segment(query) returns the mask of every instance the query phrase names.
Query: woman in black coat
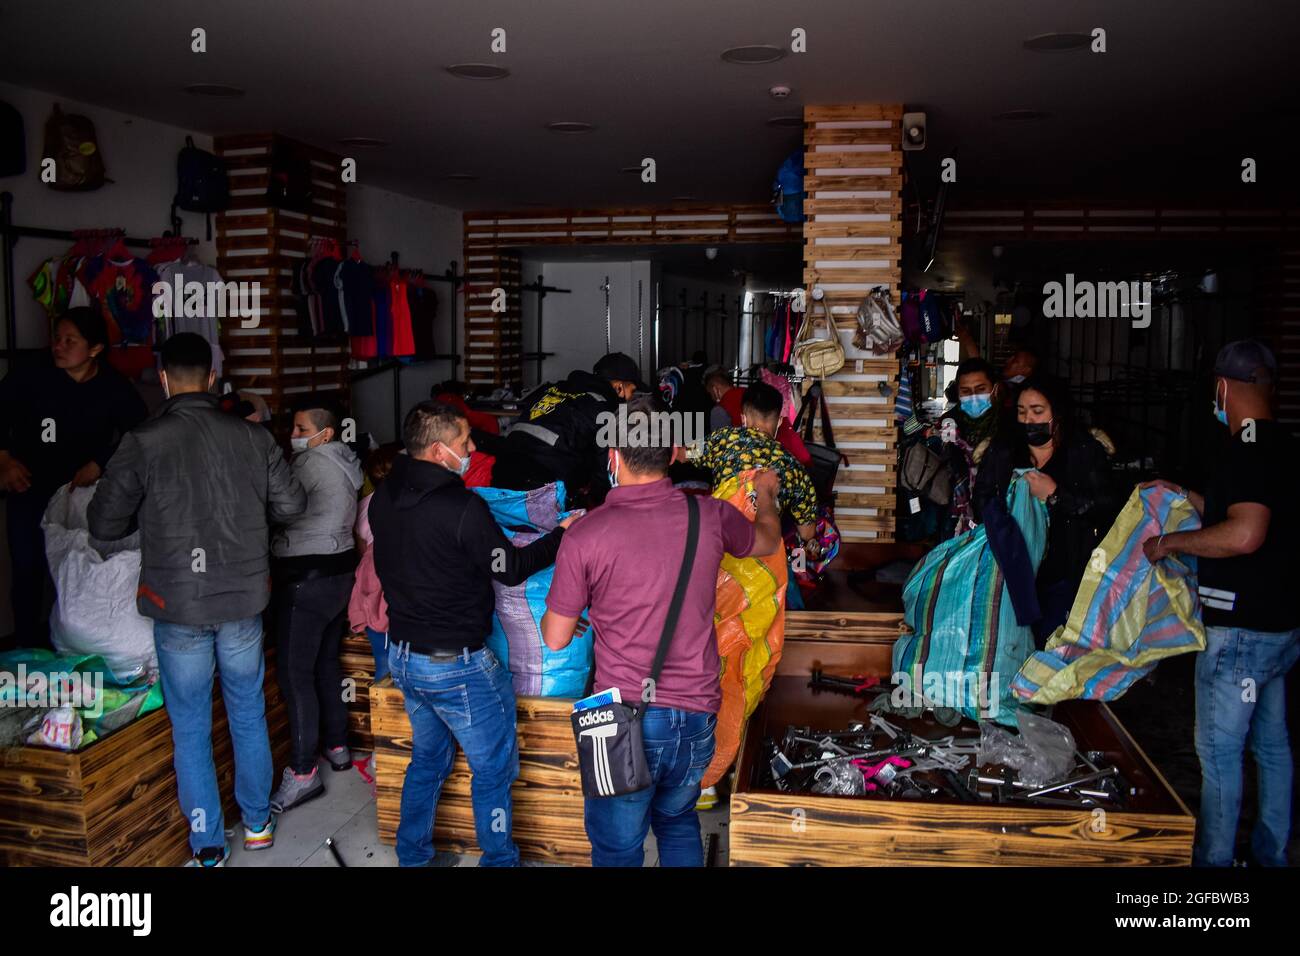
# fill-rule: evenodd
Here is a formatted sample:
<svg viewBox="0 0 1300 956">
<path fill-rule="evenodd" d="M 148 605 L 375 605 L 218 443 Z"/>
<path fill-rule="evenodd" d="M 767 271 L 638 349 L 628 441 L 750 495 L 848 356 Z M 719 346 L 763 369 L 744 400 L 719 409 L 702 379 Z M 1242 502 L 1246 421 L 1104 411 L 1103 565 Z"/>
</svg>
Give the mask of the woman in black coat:
<svg viewBox="0 0 1300 956">
<path fill-rule="evenodd" d="M 985 523 L 991 509 L 1005 515 L 1006 494 L 1015 470 L 1032 469 L 1025 477 L 1032 495 L 1047 504 L 1049 519 L 1047 547 L 1035 581 L 1040 616 L 1031 624 L 1040 648 L 1052 631 L 1064 624 L 1092 553 L 1115 517 L 1114 498 L 1110 488 L 1107 450 L 1095 437 L 1069 422 L 1065 392 L 1054 380 L 1035 377 L 1022 382 L 1014 397 L 1015 421 L 995 438 L 979 467 L 972 500 L 977 521 Z M 997 524 L 1015 527 L 1010 521 Z"/>
<path fill-rule="evenodd" d="M 7 493 L 6 520 L 11 566 L 11 597 L 18 646 L 42 646 L 48 644 L 48 610 L 52 599 L 41 520 L 48 502 L 61 485 L 88 486 L 96 482 L 122 435 L 145 419 L 148 409 L 132 384 L 102 359 L 109 340 L 103 315 L 88 307 L 76 307 L 61 316 L 52 330 L 50 356 L 28 367 L 15 364 L 0 384 L 0 489 Z"/>
</svg>

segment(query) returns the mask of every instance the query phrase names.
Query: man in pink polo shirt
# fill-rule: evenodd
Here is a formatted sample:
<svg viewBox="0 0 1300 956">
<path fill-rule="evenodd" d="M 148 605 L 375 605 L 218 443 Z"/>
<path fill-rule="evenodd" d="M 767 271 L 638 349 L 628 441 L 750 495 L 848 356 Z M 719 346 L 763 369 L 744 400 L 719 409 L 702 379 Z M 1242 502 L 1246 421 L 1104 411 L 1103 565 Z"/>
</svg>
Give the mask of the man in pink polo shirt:
<svg viewBox="0 0 1300 956">
<path fill-rule="evenodd" d="M 713 626 L 717 572 L 724 552 L 740 557 L 774 553 L 781 545 L 776 474 L 763 471 L 756 480 L 758 519 L 752 523 L 728 502 L 700 496 L 699 538 L 687 591 L 663 667 L 642 718 L 643 743 L 654 786 L 633 794 L 586 800 L 585 817 L 594 866 L 642 866 L 644 837 L 653 826 L 662 866 L 702 866 L 703 854 L 696 806 L 701 780 L 714 752 L 714 729 L 721 698 L 717 641 Z M 628 404 L 628 435 L 607 452 L 611 491 L 604 504 L 576 523 L 567 533 L 559 552 L 542 626 L 543 640 L 555 651 L 568 645 L 584 607 L 595 629 L 595 690 L 618 688 L 625 703 L 641 701 L 681 565 L 687 526 L 686 496 L 665 477 L 673 452 L 671 438 L 662 441 L 647 424 L 640 431 L 652 440 L 631 445 L 642 415 L 648 423 L 651 403 L 638 399 Z"/>
</svg>

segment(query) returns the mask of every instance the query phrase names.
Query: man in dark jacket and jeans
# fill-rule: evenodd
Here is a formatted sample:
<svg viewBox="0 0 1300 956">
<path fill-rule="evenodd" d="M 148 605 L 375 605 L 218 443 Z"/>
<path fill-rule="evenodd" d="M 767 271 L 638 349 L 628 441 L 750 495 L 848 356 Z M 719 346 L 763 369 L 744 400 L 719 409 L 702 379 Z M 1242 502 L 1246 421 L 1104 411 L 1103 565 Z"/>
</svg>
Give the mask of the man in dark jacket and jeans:
<svg viewBox="0 0 1300 956">
<path fill-rule="evenodd" d="M 482 866 L 517 866 L 520 856 L 511 836 L 511 787 L 519 768 L 512 678 L 485 645 L 495 604 L 493 580 L 513 586 L 553 563 L 568 517 L 555 531 L 519 549 L 502 534 L 483 499 L 461 482 L 474 447 L 466 418 L 458 409 L 436 402 L 421 402 L 408 413 L 402 430 L 406 454 L 398 456 L 389 476 L 374 494 L 369 509 L 376 571 L 389 606 L 389 663 L 394 681 L 403 692 L 412 727 L 412 757 L 404 778 L 396 850 L 401 866 L 434 864 L 433 829 L 439 791 L 451 768 L 458 741 L 472 770 L 472 802 Z"/>
<path fill-rule="evenodd" d="M 228 853 L 211 741 L 213 671 L 219 671 L 235 756 L 235 794 L 243 816 L 246 850 L 270 847 L 275 829 L 270 807 L 272 762 L 265 717 L 261 613 L 269 601 L 268 516 L 281 523 L 304 511 L 307 499 L 269 431 L 222 411 L 212 388 L 211 346 L 195 333 L 178 333 L 162 347 L 162 383 L 168 398 L 154 417 L 127 434 L 108 463 L 88 510 L 89 531 L 96 539 L 115 540 L 140 527 L 143 551 L 137 603 L 141 614 L 153 619 L 165 703 L 172 725 L 179 801 L 191 829 L 192 866 L 223 866 Z"/>
<path fill-rule="evenodd" d="M 557 481 L 564 481 L 570 506 L 600 502 L 608 489 L 605 472 L 605 451 L 597 442 L 606 414 L 616 414 L 620 404 L 631 398 L 636 391 L 646 392 L 650 388 L 642 382 L 636 362 L 623 353 L 609 353 L 596 363 L 592 372 L 573 370 L 565 381 L 534 392 L 505 439 L 496 441 L 487 450 L 498 456 L 492 477 L 494 487 L 529 490 Z"/>
</svg>

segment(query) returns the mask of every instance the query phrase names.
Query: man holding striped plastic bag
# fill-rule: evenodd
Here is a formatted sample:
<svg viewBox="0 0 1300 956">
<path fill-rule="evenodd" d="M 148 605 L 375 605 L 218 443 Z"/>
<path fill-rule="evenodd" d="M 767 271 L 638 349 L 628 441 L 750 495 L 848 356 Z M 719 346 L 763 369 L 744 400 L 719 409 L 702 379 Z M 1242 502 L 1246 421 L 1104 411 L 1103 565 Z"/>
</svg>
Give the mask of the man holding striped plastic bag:
<svg viewBox="0 0 1300 956">
<path fill-rule="evenodd" d="M 1286 725 L 1285 676 L 1300 656 L 1300 601 L 1293 580 L 1293 550 L 1300 530 L 1293 484 L 1293 463 L 1300 459 L 1296 441 L 1270 410 L 1278 369 L 1272 352 L 1260 342 L 1244 340 L 1226 344 L 1215 361 L 1214 415 L 1232 434 L 1203 495 L 1158 482 L 1186 495 L 1203 518 L 1203 528 L 1148 538 L 1143 549 L 1153 564 L 1174 553 L 1199 557 L 1199 591 L 1208 643 L 1197 662 L 1195 745 L 1202 765 L 1202 797 L 1193 860 L 1197 865 L 1224 866 L 1233 864 L 1242 790 L 1243 755 L 1249 744 L 1259 773 L 1259 811 L 1251 842 L 1252 856 L 1259 865 L 1285 866 L 1290 823 L 1293 766 Z"/>
</svg>

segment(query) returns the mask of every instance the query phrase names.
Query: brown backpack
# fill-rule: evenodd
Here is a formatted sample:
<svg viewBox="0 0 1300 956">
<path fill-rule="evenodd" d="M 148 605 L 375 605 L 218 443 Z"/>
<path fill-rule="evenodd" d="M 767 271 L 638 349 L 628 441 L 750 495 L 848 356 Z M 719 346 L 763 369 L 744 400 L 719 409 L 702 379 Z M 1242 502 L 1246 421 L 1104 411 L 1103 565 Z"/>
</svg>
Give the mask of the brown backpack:
<svg viewBox="0 0 1300 956">
<path fill-rule="evenodd" d="M 43 159 L 55 159 L 55 180 L 47 185 L 54 189 L 64 191 L 87 191 L 100 188 L 107 181 L 104 162 L 97 140 L 93 122 L 85 116 L 63 113 L 57 103 L 45 126 L 44 149 Z"/>
</svg>

